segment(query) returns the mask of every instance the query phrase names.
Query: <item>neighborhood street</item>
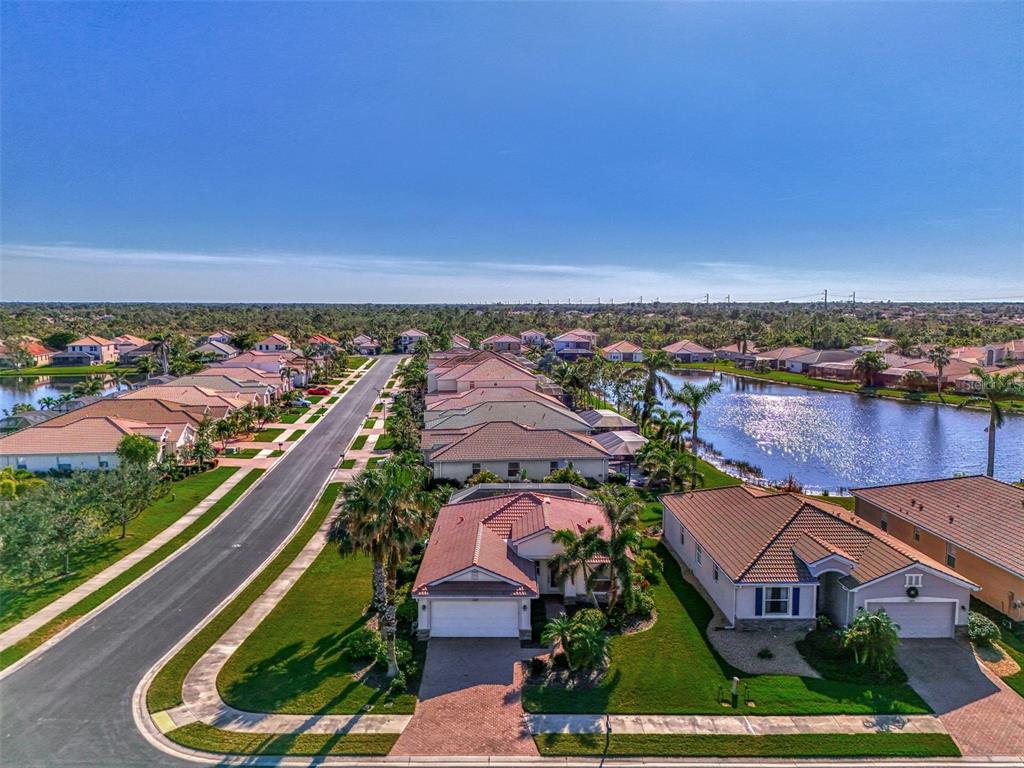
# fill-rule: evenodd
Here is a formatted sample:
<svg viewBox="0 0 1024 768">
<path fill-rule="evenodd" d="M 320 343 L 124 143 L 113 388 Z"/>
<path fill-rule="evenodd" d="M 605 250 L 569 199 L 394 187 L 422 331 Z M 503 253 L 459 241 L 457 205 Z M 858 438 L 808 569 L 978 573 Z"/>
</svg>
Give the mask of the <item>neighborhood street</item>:
<svg viewBox="0 0 1024 768">
<path fill-rule="evenodd" d="M 318 495 L 322 485 L 396 367 L 399 357 L 381 357 L 321 421 L 297 443 L 239 505 L 193 546 L 153 576 L 29 664 L 0 682 L 0 764 L 14 768 L 34 766 L 123 766 L 190 765 L 155 750 L 138 731 L 132 717 L 131 696 L 141 678 L 163 654 L 199 622 L 257 568 L 291 530 Z"/>
</svg>

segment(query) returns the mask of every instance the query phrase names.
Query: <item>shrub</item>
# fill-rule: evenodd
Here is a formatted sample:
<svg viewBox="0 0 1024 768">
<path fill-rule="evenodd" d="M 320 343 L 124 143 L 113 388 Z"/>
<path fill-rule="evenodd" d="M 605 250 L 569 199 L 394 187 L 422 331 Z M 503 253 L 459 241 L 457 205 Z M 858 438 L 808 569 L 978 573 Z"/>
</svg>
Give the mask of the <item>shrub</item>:
<svg viewBox="0 0 1024 768">
<path fill-rule="evenodd" d="M 596 608 L 586 608 L 578 611 L 572 618 L 573 622 L 580 625 L 585 625 L 599 630 L 604 628 L 607 624 L 607 618 L 603 611 Z"/>
<path fill-rule="evenodd" d="M 627 479 L 626 475 L 620 472 L 613 472 L 608 474 L 607 482 L 610 484 L 619 485 L 623 485 L 623 486 L 627 484 Z"/>
<path fill-rule="evenodd" d="M 530 659 L 530 673 L 534 676 L 541 676 L 547 673 L 548 667 L 548 663 L 545 658 L 538 656 Z"/>
<path fill-rule="evenodd" d="M 772 650 L 768 647 L 762 647 L 756 654 L 758 658 L 767 660 L 768 659 L 774 658 L 774 654 Z"/>
<path fill-rule="evenodd" d="M 500 483 L 504 482 L 499 476 L 494 473 L 487 470 L 482 470 L 468 478 L 465 483 L 468 486 L 487 483 Z"/>
<path fill-rule="evenodd" d="M 968 626 L 968 635 L 970 640 L 975 643 L 982 646 L 990 646 L 994 642 L 1000 639 L 1001 635 L 1001 631 L 997 625 L 987 617 L 980 613 L 972 611 L 969 615 Z"/>
<path fill-rule="evenodd" d="M 898 626 L 884 610 L 871 612 L 859 607 L 853 620 L 843 633 L 842 643 L 844 647 L 851 650 L 857 663 L 869 666 L 881 673 L 895 666 L 895 650 L 899 643 Z"/>
<path fill-rule="evenodd" d="M 655 607 L 655 602 L 652 594 L 649 591 L 645 590 L 640 592 L 636 595 L 634 609 L 635 614 L 647 618 L 653 615 Z"/>
<path fill-rule="evenodd" d="M 369 627 L 364 626 L 350 633 L 344 643 L 344 653 L 354 660 L 362 660 L 377 659 L 382 656 L 386 656 L 384 643 L 379 633 Z"/>
</svg>

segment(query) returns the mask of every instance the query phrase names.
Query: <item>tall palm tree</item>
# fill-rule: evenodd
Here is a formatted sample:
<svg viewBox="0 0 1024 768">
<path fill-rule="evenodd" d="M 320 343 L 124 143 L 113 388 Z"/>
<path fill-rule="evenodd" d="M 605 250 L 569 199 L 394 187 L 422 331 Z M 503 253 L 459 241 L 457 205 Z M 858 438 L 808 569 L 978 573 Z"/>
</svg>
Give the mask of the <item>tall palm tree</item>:
<svg viewBox="0 0 1024 768">
<path fill-rule="evenodd" d="M 853 367 L 853 371 L 861 376 L 864 386 L 868 387 L 872 386 L 876 374 L 886 369 L 888 365 L 882 352 L 870 350 L 862 353 L 854 362 Z"/>
<path fill-rule="evenodd" d="M 226 449 L 227 443 L 236 433 L 238 429 L 238 425 L 236 421 L 231 418 L 223 418 L 214 423 L 211 432 L 212 436 L 220 441 L 222 451 Z"/>
<path fill-rule="evenodd" d="M 97 376 L 89 376 L 84 380 L 75 384 L 72 388 L 73 397 L 80 397 L 99 394 L 103 391 L 103 383 L 101 378 Z"/>
<path fill-rule="evenodd" d="M 698 439 L 698 424 L 703 409 L 715 394 L 721 392 L 722 386 L 721 382 L 717 380 L 712 380 L 701 386 L 687 382 L 672 396 L 672 400 L 677 404 L 684 406 L 688 413 L 691 426 L 691 437 L 693 445 L 696 446 Z"/>
<path fill-rule="evenodd" d="M 671 449 L 666 443 L 652 442 L 646 445 L 644 451 L 637 456 L 641 471 L 647 476 L 647 485 L 666 485 L 672 493 L 688 490 L 703 483 L 703 476 L 700 474 L 695 456 L 690 452 Z"/>
<path fill-rule="evenodd" d="M 942 382 L 944 370 L 951 360 L 951 356 L 947 347 L 941 344 L 937 344 L 928 352 L 928 359 L 936 369 L 937 373 L 937 390 L 940 400 L 943 400 L 942 391 Z"/>
<path fill-rule="evenodd" d="M 114 384 L 116 391 L 120 391 L 122 385 L 128 386 L 129 382 L 129 378 L 128 373 L 122 370 L 114 370 L 109 375 L 109 380 Z"/>
<path fill-rule="evenodd" d="M 672 369 L 672 358 L 662 350 L 652 350 L 645 353 L 643 362 L 641 364 L 644 378 L 643 395 L 641 404 L 640 421 L 644 425 L 648 420 L 652 411 L 658 404 L 658 395 L 672 395 L 674 391 L 670 380 L 663 373 Z"/>
<path fill-rule="evenodd" d="M 138 359 L 135 364 L 136 370 L 140 373 L 145 375 L 147 381 L 149 380 L 156 369 L 156 365 L 152 357 L 146 354 Z"/>
<path fill-rule="evenodd" d="M 628 608 L 632 604 L 634 596 L 630 553 L 642 548 L 643 539 L 637 527 L 643 506 L 636 492 L 630 488 L 608 485 L 595 492 L 592 498 L 600 504 L 606 515 L 609 523 L 609 537 L 600 541 L 598 551 L 607 557 L 610 583 L 608 597 L 608 611 L 614 607 L 621 592 Z"/>
<path fill-rule="evenodd" d="M 163 375 L 168 375 L 170 370 L 170 360 L 171 342 L 169 336 L 160 334 L 150 337 L 149 341 L 153 344 L 153 354 L 159 362 L 161 370 Z"/>
<path fill-rule="evenodd" d="M 592 564 L 594 558 L 600 551 L 601 545 L 600 527 L 591 527 L 579 534 L 569 529 L 556 531 L 552 536 L 552 541 L 562 547 L 561 551 L 548 561 L 549 569 L 553 572 L 555 579 L 564 584 L 566 579 L 575 579 L 576 574 L 581 574 L 588 598 L 597 606 L 597 601 L 593 591 L 595 573 Z"/>
<path fill-rule="evenodd" d="M 989 419 L 986 476 L 994 477 L 996 439 L 996 430 L 1003 426 L 1005 418 L 1003 408 L 1005 402 L 1015 399 L 1024 399 L 1024 384 L 1020 380 L 1020 372 L 1002 373 L 988 373 L 979 367 L 971 368 L 971 373 L 980 379 L 980 395 L 968 398 L 957 407 L 961 408 L 972 405 L 986 405 L 989 409 Z"/>
</svg>

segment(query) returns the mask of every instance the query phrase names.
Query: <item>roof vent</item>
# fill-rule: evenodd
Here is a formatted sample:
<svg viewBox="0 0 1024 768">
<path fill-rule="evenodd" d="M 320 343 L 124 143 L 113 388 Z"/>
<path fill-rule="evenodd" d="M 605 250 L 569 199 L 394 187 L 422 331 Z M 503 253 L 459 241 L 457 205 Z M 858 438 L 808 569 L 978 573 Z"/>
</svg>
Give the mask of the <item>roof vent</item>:
<svg viewBox="0 0 1024 768">
<path fill-rule="evenodd" d="M 948 519 L 950 525 L 954 523 L 954 516 L 952 515 L 950 515 Z"/>
<path fill-rule="evenodd" d="M 458 517 L 456 525 L 460 525 L 465 522 L 465 518 L 464 516 L 460 516 Z"/>
</svg>

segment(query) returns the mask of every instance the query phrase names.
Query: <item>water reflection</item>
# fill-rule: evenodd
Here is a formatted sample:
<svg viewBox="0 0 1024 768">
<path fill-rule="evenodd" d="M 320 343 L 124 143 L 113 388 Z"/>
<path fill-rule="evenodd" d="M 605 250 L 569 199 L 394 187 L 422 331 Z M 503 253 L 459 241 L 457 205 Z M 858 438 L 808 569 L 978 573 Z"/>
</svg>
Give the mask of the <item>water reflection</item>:
<svg viewBox="0 0 1024 768">
<path fill-rule="evenodd" d="M 839 490 L 860 485 L 910 481 L 962 473 L 981 473 L 985 469 L 988 414 L 942 406 L 862 397 L 843 393 L 816 391 L 722 375 L 723 392 L 715 396 L 701 414 L 700 435 L 727 459 L 746 462 L 760 468 L 766 480 L 781 481 L 791 474 L 807 488 Z M 1009 416 L 997 436 L 996 476 L 1013 482 L 1024 476 L 1024 416 Z M 684 379 L 701 384 L 709 379 L 708 373 L 669 376 L 677 387 Z"/>
<path fill-rule="evenodd" d="M 66 393 L 70 393 L 75 385 L 92 377 L 84 376 L 2 376 L 0 380 L 0 415 L 3 409 L 10 409 L 17 403 L 28 403 L 38 408 L 40 400 L 48 397 L 57 398 Z M 103 389 L 101 394 L 109 394 L 115 390 L 116 386 L 109 377 L 99 374 L 95 376 L 103 379 Z"/>
</svg>

